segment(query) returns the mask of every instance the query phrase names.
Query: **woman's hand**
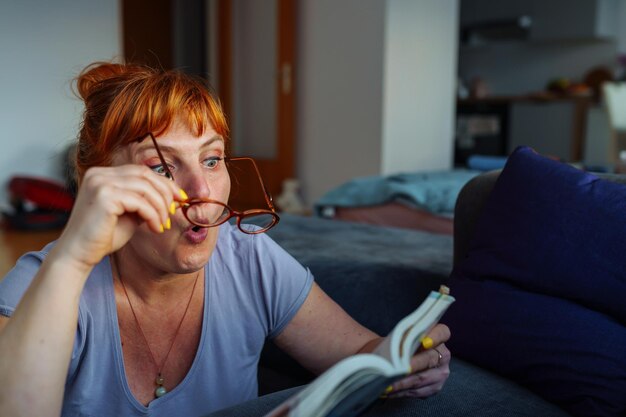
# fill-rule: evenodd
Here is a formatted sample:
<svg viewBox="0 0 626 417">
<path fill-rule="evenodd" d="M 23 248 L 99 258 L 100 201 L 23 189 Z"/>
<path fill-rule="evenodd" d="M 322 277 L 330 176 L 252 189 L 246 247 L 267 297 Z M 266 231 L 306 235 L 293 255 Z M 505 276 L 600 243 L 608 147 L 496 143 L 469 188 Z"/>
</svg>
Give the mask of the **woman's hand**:
<svg viewBox="0 0 626 417">
<path fill-rule="evenodd" d="M 450 332 L 448 327 L 442 324 L 437 324 L 429 333 L 427 337 L 432 340 L 432 347 L 427 349 L 421 348 L 418 351 L 411 359 L 411 368 L 413 371 L 410 375 L 394 383 L 387 397 L 418 397 L 422 398 L 435 394 L 441 390 L 450 373 L 449 365 L 451 357 L 451 353 L 444 344 L 450 337 Z"/>
<path fill-rule="evenodd" d="M 169 218 L 175 206 L 175 201 L 183 201 L 184 193 L 174 182 L 156 174 L 146 166 L 136 165 L 122 165 L 124 166 L 90 168 L 85 174 L 68 223 L 57 244 L 57 248 L 64 258 L 73 261 L 86 268 L 92 268 L 105 256 L 117 250 L 127 243 L 139 226 L 145 223 L 153 233 L 161 233 L 171 225 Z"/>
</svg>

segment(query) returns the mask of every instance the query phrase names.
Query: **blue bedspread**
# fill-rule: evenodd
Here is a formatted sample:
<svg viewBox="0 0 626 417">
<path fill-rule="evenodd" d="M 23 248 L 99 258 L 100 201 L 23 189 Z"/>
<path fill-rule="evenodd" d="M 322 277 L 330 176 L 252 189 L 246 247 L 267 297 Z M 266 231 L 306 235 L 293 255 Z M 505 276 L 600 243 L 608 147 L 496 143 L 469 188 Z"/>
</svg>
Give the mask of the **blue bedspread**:
<svg viewBox="0 0 626 417">
<path fill-rule="evenodd" d="M 455 169 L 455 170 L 397 174 L 389 176 L 372 176 L 356 178 L 333 189 L 320 198 L 315 204 L 316 210 L 319 214 L 325 207 L 352 207 L 373 206 L 395 201 L 418 207 L 437 214 L 452 214 L 458 194 L 463 186 L 472 178 L 482 172 L 477 170 Z"/>
</svg>

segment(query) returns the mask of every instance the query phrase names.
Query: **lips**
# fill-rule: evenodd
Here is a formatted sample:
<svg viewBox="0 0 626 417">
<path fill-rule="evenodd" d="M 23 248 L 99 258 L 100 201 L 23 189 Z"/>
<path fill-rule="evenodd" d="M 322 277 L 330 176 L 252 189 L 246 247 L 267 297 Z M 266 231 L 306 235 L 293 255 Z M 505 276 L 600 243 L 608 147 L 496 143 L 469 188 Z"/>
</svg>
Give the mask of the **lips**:
<svg viewBox="0 0 626 417">
<path fill-rule="evenodd" d="M 202 228 L 195 226 L 190 226 L 183 234 L 186 240 L 193 244 L 198 244 L 203 242 L 206 238 L 208 234 L 208 228 Z"/>
</svg>

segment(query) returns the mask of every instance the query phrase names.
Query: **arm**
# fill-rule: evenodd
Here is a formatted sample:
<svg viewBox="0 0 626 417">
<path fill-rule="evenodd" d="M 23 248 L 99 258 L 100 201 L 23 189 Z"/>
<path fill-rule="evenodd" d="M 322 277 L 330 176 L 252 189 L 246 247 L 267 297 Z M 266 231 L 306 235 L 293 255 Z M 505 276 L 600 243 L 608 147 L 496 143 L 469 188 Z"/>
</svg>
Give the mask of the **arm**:
<svg viewBox="0 0 626 417">
<path fill-rule="evenodd" d="M 360 353 L 371 353 L 383 339 L 378 335 L 358 323 L 351 317 L 314 282 L 312 289 L 298 312 L 292 320 L 275 340 L 275 344 L 312 372 L 319 374 L 348 356 Z M 412 359 L 411 364 L 414 373 L 394 384 L 393 389 L 394 395 L 401 396 L 411 395 L 426 396 L 439 392 L 449 373 L 450 353 L 443 343 L 449 338 L 450 334 L 447 326 L 439 324 L 428 333 L 433 342 L 433 348 L 426 350 L 420 349 Z M 442 356 L 441 362 L 437 352 L 441 352 Z"/>
<path fill-rule="evenodd" d="M 66 377 L 76 331 L 79 301 L 83 286 L 93 267 L 106 255 L 118 249 L 127 242 L 141 224 L 147 223 L 151 230 L 158 232 L 168 215 L 168 206 L 178 194 L 178 188 L 171 182 L 155 175 L 146 167 L 127 166 L 123 167 L 90 169 L 87 173 L 65 230 L 42 264 L 11 318 L 0 318 L 0 358 L 10 358 L 10 360 L 0 360 L 0 379 L 4 381 L 0 396 L 0 416 L 59 416 L 61 409 Z"/>
<path fill-rule="evenodd" d="M 48 261 L 44 262 L 11 319 L 2 316 L 0 323 L 0 357 L 11 359 L 0 361 L 0 374 L 6 382 L 0 392 L 0 415 L 58 415 L 61 408 L 61 402 L 76 329 L 78 309 L 78 301 L 84 280 L 88 271 L 71 262 L 59 253 L 50 253 Z"/>
<path fill-rule="evenodd" d="M 355 354 L 372 350 L 382 339 L 378 335 L 361 325 L 353 319 L 314 282 L 310 292 L 297 314 L 274 341 L 276 345 L 295 359 L 306 368 L 317 374 L 321 373 L 345 357 Z"/>
</svg>

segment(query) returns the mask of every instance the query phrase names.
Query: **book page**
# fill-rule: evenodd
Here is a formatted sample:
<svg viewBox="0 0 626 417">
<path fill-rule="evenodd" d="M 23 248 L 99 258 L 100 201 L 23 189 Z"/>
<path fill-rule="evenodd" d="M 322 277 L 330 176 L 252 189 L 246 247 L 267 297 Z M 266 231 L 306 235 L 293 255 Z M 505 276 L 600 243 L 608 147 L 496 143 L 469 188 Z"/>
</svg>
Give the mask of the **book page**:
<svg viewBox="0 0 626 417">
<path fill-rule="evenodd" d="M 424 338 L 436 323 L 438 323 L 445 312 L 452 302 L 454 302 L 454 298 L 448 295 L 444 295 L 436 301 L 424 315 L 420 323 L 418 323 L 408 329 L 402 341 L 401 349 L 401 354 L 404 363 L 410 363 L 411 356 L 416 352 Z"/>
<path fill-rule="evenodd" d="M 368 354 L 359 354 L 342 360 L 321 375 L 309 385 L 289 400 L 289 416 L 305 416 L 309 417 L 324 416 L 344 398 L 362 386 L 382 376 L 386 378 L 394 373 L 394 368 L 388 361 L 376 355 Z M 284 410 L 284 403 L 265 417 L 281 416 L 280 412 Z"/>
<path fill-rule="evenodd" d="M 433 327 L 451 303 L 454 302 L 454 298 L 441 292 L 432 291 L 422 304 L 413 312 L 400 321 L 383 341 L 374 351 L 373 353 L 386 358 L 391 361 L 399 371 L 409 373 L 410 359 L 419 344 L 429 329 Z M 406 349 L 409 347 L 415 345 L 414 349 Z"/>
</svg>

